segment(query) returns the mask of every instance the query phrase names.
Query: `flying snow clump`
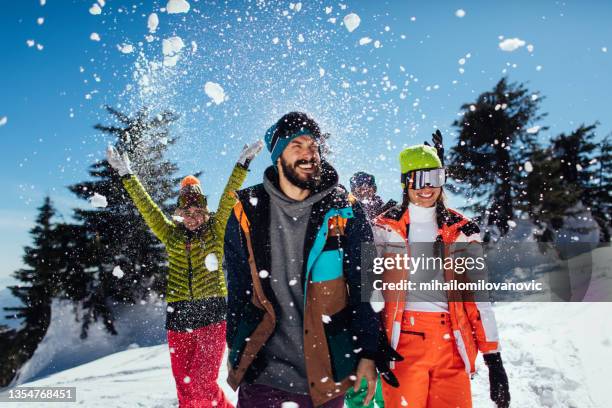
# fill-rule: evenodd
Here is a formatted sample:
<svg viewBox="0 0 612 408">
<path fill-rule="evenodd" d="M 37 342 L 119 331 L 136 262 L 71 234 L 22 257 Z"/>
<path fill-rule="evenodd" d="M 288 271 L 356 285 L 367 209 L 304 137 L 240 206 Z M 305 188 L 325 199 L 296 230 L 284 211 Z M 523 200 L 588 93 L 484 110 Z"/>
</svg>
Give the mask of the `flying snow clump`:
<svg viewBox="0 0 612 408">
<path fill-rule="evenodd" d="M 101 7 L 98 5 L 100 4 L 94 3 L 89 10 L 89 13 L 93 15 L 100 15 L 102 11 Z"/>
<path fill-rule="evenodd" d="M 190 8 L 190 4 L 185 0 L 169 0 L 166 6 L 167 13 L 170 14 L 186 13 L 189 12 Z"/>
<path fill-rule="evenodd" d="M 90 198 L 90 202 L 93 208 L 106 208 L 108 204 L 107 199 L 105 196 L 98 193 L 94 193 L 94 195 Z"/>
<path fill-rule="evenodd" d="M 536 126 L 531 127 L 526 130 L 527 133 L 530 134 L 537 134 L 541 127 L 536 125 Z"/>
<path fill-rule="evenodd" d="M 159 24 L 159 18 L 157 14 L 153 13 L 149 15 L 147 22 L 147 27 L 150 33 L 154 33 L 157 29 Z"/>
<path fill-rule="evenodd" d="M 125 43 L 117 45 L 117 47 L 121 53 L 128 54 L 132 53 L 134 50 L 134 48 L 132 44 Z"/>
<path fill-rule="evenodd" d="M 503 51 L 510 52 L 514 51 L 521 47 L 525 46 L 526 42 L 525 41 L 518 38 L 509 38 L 502 40 L 499 44 L 499 48 Z"/>
<path fill-rule="evenodd" d="M 205 84 L 204 89 L 206 94 L 211 98 L 213 102 L 217 105 L 221 104 L 226 98 L 224 90 L 218 83 L 208 81 Z"/>
<path fill-rule="evenodd" d="M 175 36 L 162 40 L 162 52 L 164 56 L 164 60 L 163 62 L 164 66 L 175 66 L 178 60 L 178 55 L 185 45 L 181 37 Z"/>
<path fill-rule="evenodd" d="M 120 267 L 121 266 L 115 266 L 112 272 L 112 275 L 119 279 L 123 278 L 123 277 L 125 274 Z"/>
<path fill-rule="evenodd" d="M 353 32 L 360 24 L 361 20 L 359 16 L 355 13 L 351 13 L 346 15 L 343 19 L 344 24 L 346 28 L 349 32 Z"/>
<path fill-rule="evenodd" d="M 205 258 L 205 263 L 206 269 L 212 272 L 217 271 L 219 266 L 219 262 L 217 256 L 213 253 L 209 253 Z"/>
</svg>

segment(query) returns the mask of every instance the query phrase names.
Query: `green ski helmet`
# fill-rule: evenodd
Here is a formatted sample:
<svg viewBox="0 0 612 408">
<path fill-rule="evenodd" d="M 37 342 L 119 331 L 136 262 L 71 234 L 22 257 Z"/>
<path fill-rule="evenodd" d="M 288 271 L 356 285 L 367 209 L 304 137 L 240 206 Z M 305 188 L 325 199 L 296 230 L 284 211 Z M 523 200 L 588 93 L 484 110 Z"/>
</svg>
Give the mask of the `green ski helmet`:
<svg viewBox="0 0 612 408">
<path fill-rule="evenodd" d="M 434 187 L 440 187 L 445 184 L 446 179 L 445 170 L 439 157 L 436 148 L 428 145 L 421 144 L 408 147 L 404 149 L 400 152 L 399 158 L 401 173 L 401 179 L 403 188 L 408 188 L 419 189 L 427 186 Z"/>
</svg>

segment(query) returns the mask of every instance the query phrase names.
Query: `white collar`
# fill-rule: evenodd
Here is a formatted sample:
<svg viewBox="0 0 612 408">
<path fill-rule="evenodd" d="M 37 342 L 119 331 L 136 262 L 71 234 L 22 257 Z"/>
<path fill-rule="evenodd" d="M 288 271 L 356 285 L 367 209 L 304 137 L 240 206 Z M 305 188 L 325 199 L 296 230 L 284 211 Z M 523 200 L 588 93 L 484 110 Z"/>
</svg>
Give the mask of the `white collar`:
<svg viewBox="0 0 612 408">
<path fill-rule="evenodd" d="M 431 207 L 422 207 L 415 204 L 411 202 L 408 208 L 410 220 L 410 223 L 424 223 L 431 222 L 435 221 L 436 208 L 435 205 Z"/>
</svg>

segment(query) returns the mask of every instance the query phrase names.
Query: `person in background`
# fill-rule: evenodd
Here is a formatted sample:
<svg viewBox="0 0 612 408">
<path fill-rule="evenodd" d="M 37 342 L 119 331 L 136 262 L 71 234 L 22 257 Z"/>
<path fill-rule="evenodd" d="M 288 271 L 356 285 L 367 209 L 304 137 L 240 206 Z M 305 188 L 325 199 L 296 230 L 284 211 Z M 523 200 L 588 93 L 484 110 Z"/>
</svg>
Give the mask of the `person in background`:
<svg viewBox="0 0 612 408">
<path fill-rule="evenodd" d="M 397 201 L 390 200 L 385 204 L 381 198 L 381 197 L 376 194 L 377 190 L 376 181 L 373 175 L 361 171 L 354 174 L 350 179 L 350 184 L 351 194 L 360 202 L 368 217 L 368 220 L 372 221 L 379 215 L 388 209 L 396 205 Z"/>
<path fill-rule="evenodd" d="M 226 222 L 236 201 L 233 191 L 239 189 L 246 177 L 249 163 L 263 147 L 262 141 L 244 147 L 221 196 L 216 213 L 210 212 L 199 180 L 193 176 L 186 176 L 181 182 L 175 215 L 170 220 L 150 197 L 136 175 L 132 172 L 129 158 L 125 152 L 122 156 L 113 146 L 107 149 L 107 160 L 120 176 L 124 187 L 152 232 L 164 244 L 168 254 L 169 270 L 166 294 L 167 305 L 166 324 L 172 371 L 175 381 L 180 408 L 212 407 L 227 408 L 233 407 L 217 384 L 218 373 L 224 351 L 226 326 L 227 291 L 223 272 L 219 264 L 223 256 L 223 243 Z"/>
</svg>

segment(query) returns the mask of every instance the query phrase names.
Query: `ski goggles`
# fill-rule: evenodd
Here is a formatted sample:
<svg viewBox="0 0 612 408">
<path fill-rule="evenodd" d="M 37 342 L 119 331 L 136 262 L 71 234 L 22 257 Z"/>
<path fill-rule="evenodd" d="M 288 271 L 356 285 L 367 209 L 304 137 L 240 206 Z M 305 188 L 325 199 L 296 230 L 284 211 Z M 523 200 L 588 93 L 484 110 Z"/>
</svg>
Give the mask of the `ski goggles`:
<svg viewBox="0 0 612 408">
<path fill-rule="evenodd" d="M 444 168 L 438 168 L 436 169 L 417 170 L 402 174 L 402 184 L 408 188 L 418 190 L 427 187 L 442 187 L 446 181 L 446 173 Z"/>
</svg>

